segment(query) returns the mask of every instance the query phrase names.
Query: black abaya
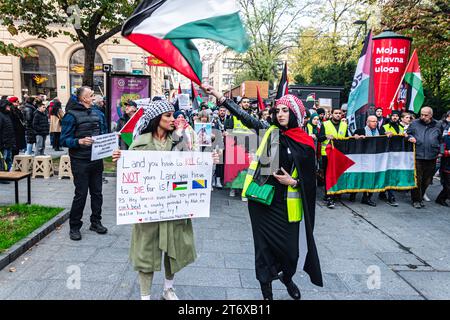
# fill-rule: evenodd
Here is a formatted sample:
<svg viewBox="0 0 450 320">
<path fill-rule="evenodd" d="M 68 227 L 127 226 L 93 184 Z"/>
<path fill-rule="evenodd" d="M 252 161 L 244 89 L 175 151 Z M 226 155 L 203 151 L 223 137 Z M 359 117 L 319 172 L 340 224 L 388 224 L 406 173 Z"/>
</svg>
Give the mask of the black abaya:
<svg viewBox="0 0 450 320">
<path fill-rule="evenodd" d="M 298 241 L 299 233 L 299 222 L 293 223 L 288 222 L 287 203 L 286 204 L 287 186 L 280 184 L 272 175 L 266 183 L 275 186 L 275 193 L 272 204 L 269 206 L 250 201 L 248 207 L 252 226 L 255 250 L 255 262 L 256 276 L 259 281 L 263 283 L 268 283 L 278 276 L 279 271 L 283 271 L 284 279 L 289 281 L 296 272 L 299 253 L 299 245 Z M 280 166 L 290 173 L 293 165 L 293 160 L 287 151 L 287 147 L 280 144 Z"/>
</svg>

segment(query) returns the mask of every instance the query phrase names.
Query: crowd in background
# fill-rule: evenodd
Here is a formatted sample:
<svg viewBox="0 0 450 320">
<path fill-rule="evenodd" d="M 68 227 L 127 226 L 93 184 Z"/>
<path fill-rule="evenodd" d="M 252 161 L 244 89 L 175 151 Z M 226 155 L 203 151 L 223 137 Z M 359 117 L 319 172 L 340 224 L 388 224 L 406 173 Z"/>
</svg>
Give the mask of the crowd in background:
<svg viewBox="0 0 450 320">
<path fill-rule="evenodd" d="M 414 207 L 419 208 L 424 206 L 423 200 L 430 201 L 425 191 L 435 174 L 440 176 L 443 189 L 435 201 L 440 205 L 448 206 L 449 192 L 449 155 L 450 143 L 449 139 L 450 111 L 440 120 L 434 120 L 432 112 L 425 115 L 417 115 L 412 112 L 401 112 L 395 111 L 388 117 L 383 117 L 383 109 L 376 108 L 372 117 L 369 117 L 366 129 L 355 132 L 356 137 L 363 135 L 382 135 L 399 134 L 416 143 L 416 169 L 420 184 L 417 192 L 412 192 L 411 199 Z M 61 102 L 58 98 L 49 101 L 42 95 L 34 97 L 26 97 L 21 101 L 16 97 L 3 96 L 0 101 L 0 150 L 7 167 L 0 169 L 10 171 L 14 156 L 22 152 L 28 155 L 45 155 L 45 143 L 48 136 L 55 151 L 62 151 L 60 143 L 61 123 L 65 113 L 77 103 L 75 95 L 71 97 L 63 110 Z M 223 107 L 212 108 L 204 101 L 197 110 L 177 110 L 174 114 L 176 129 L 187 131 L 186 140 L 194 150 L 208 150 L 208 147 L 199 147 L 197 134 L 194 129 L 196 123 L 211 123 L 213 129 L 212 140 L 223 152 L 224 144 L 223 138 L 230 132 L 246 133 L 245 128 Z M 317 182 L 320 187 L 324 185 L 327 162 L 324 148 L 331 138 L 341 138 L 351 136 L 348 129 L 345 108 L 322 108 L 315 104 L 307 113 L 303 128 L 315 141 L 317 153 Z M 234 98 L 241 108 L 263 123 L 270 124 L 272 117 L 270 105 L 266 105 L 262 111 L 256 102 L 246 97 Z M 123 116 L 118 121 L 116 131 L 120 130 L 137 111 L 139 106 L 133 101 L 128 101 L 123 104 Z M 213 187 L 224 188 L 224 164 L 215 165 Z M 380 193 L 379 198 L 394 206 L 398 205 L 393 192 L 388 190 L 387 194 Z M 105 102 L 103 96 L 94 96 L 94 107 L 105 114 Z M 370 193 L 363 193 L 362 203 L 372 206 L 376 205 Z M 326 190 L 324 199 L 329 208 L 334 208 L 336 197 L 326 196 Z M 119 148 L 127 150 L 127 146 L 121 139 Z M 236 190 L 231 187 L 230 196 L 235 196 Z M 350 201 L 355 201 L 355 194 L 350 194 Z M 162 95 L 153 99 L 166 99 Z M 428 145 L 434 148 L 424 150 Z M 332 131 L 336 134 L 331 134 L 326 131 Z M 217 132 L 222 133 L 218 138 Z"/>
</svg>

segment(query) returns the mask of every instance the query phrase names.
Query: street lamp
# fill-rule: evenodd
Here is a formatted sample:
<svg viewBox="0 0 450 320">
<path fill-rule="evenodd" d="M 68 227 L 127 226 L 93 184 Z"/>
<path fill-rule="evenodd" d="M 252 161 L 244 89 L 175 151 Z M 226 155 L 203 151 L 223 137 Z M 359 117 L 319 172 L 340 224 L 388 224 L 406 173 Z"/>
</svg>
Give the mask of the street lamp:
<svg viewBox="0 0 450 320">
<path fill-rule="evenodd" d="M 367 33 L 367 20 L 357 20 L 353 22 L 353 24 L 358 25 L 364 25 L 364 35 L 368 34 Z"/>
</svg>

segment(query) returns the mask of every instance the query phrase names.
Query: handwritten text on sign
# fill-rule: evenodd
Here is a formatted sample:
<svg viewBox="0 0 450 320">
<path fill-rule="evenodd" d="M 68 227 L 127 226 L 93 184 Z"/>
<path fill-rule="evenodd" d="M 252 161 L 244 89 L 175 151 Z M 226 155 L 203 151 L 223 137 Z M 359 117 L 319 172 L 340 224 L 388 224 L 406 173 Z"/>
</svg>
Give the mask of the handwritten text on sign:
<svg viewBox="0 0 450 320">
<path fill-rule="evenodd" d="M 213 163 L 211 153 L 201 152 L 151 151 L 123 151 L 117 166 L 117 225 L 132 224 L 202 217 L 209 217 L 211 192 L 212 168 Z"/>
</svg>

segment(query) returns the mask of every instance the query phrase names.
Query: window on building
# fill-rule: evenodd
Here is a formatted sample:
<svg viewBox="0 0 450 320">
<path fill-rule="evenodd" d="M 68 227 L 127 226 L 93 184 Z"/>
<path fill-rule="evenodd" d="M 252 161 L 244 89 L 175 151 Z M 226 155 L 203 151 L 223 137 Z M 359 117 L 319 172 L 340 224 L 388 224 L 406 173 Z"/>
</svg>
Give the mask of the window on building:
<svg viewBox="0 0 450 320">
<path fill-rule="evenodd" d="M 230 58 L 227 58 L 223 59 L 223 67 L 224 69 L 228 69 L 232 70 L 240 68 L 242 64 L 239 60 Z"/>
<path fill-rule="evenodd" d="M 37 52 L 37 57 L 31 57 L 21 58 L 21 71 L 22 93 L 31 96 L 41 95 L 46 95 L 48 99 L 54 99 L 57 95 L 57 82 L 55 60 L 54 55 L 46 48 L 42 46 L 32 46 Z"/>
<path fill-rule="evenodd" d="M 73 53 L 70 59 L 69 63 L 70 79 L 70 83 L 71 93 L 75 92 L 77 88 L 81 87 L 83 80 L 84 69 L 85 49 L 79 49 Z M 95 54 L 94 77 L 94 89 L 95 94 L 99 94 L 104 95 L 104 75 L 102 69 L 103 61 L 100 55 L 97 53 Z"/>
<path fill-rule="evenodd" d="M 229 85 L 233 83 L 234 79 L 234 75 L 230 74 L 225 74 L 224 76 L 223 74 L 222 81 L 224 85 Z"/>
</svg>

